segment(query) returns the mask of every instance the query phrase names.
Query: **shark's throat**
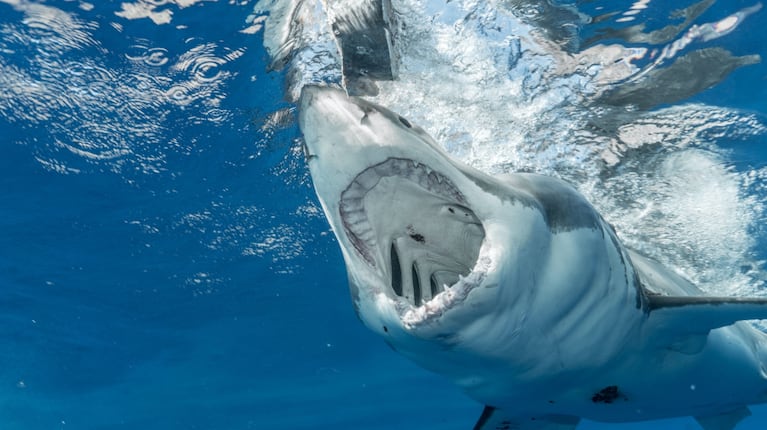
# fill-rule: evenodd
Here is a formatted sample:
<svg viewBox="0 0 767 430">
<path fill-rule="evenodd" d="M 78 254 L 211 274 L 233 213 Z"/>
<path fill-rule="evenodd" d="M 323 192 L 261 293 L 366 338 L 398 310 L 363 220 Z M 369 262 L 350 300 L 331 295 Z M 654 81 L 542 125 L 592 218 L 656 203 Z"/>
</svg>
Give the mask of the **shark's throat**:
<svg viewBox="0 0 767 430">
<path fill-rule="evenodd" d="M 447 288 L 457 283 L 461 277 L 468 275 L 476 263 L 484 237 L 484 229 L 476 216 L 467 206 L 465 197 L 446 176 L 424 165 L 408 159 L 390 158 L 359 173 L 341 195 L 339 210 L 346 234 L 354 248 L 365 261 L 389 281 L 389 296 L 405 299 L 411 306 L 419 307 L 427 303 Z"/>
<path fill-rule="evenodd" d="M 441 174 L 424 165 L 411 160 L 398 158 L 390 158 L 385 161 L 370 167 L 359 173 L 347 188 L 342 192 L 339 208 L 344 227 L 348 236 L 356 250 L 372 265 L 376 265 L 373 253 L 376 247 L 376 234 L 369 222 L 363 201 L 367 194 L 379 183 L 382 178 L 397 177 L 413 182 L 428 192 L 441 196 L 460 204 L 465 204 L 465 198 L 451 182 Z"/>
</svg>

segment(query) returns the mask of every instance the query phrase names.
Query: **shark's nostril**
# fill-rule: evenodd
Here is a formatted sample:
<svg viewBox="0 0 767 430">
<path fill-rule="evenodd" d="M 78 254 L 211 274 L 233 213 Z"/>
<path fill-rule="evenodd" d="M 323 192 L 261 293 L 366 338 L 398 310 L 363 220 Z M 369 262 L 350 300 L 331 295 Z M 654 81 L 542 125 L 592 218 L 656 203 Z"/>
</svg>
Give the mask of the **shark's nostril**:
<svg viewBox="0 0 767 430">
<path fill-rule="evenodd" d="M 403 293 L 402 286 L 402 277 L 401 268 L 399 260 L 399 256 L 397 252 L 396 247 L 393 242 L 390 249 L 391 269 L 391 277 L 392 287 L 396 295 L 401 297 Z"/>
</svg>

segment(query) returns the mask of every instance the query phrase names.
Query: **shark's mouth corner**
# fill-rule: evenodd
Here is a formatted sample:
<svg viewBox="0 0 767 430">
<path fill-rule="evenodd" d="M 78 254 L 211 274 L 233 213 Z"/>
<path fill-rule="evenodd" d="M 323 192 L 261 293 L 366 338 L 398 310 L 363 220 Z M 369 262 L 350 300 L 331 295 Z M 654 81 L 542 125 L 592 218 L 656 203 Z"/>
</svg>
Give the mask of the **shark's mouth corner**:
<svg viewBox="0 0 767 430">
<path fill-rule="evenodd" d="M 400 315 L 412 323 L 423 321 L 442 312 L 464 298 L 468 291 L 481 282 L 485 274 L 474 270 L 485 235 L 482 223 L 468 206 L 465 197 L 447 176 L 419 162 L 402 158 L 389 158 L 360 172 L 341 194 L 338 211 L 349 243 L 369 267 L 385 279 L 388 287 L 383 293 L 395 301 Z"/>
</svg>

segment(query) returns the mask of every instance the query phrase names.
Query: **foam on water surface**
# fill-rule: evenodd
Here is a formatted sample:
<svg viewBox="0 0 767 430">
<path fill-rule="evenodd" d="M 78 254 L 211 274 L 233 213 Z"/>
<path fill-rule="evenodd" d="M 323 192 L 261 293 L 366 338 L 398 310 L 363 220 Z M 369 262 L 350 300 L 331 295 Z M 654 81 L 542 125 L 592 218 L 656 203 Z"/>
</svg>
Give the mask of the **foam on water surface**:
<svg viewBox="0 0 767 430">
<path fill-rule="evenodd" d="M 680 271 L 712 294 L 760 294 L 762 262 L 754 250 L 761 239 L 752 235 L 765 219 L 762 195 L 754 195 L 753 178 L 763 176 L 759 167 L 734 167 L 720 141 L 758 142 L 767 132 L 763 117 L 727 108 L 679 102 L 723 80 L 733 70 L 760 60 L 756 55 L 737 56 L 702 43 L 723 40 L 761 6 L 752 6 L 705 23 L 698 18 L 710 4 L 699 1 L 675 12 L 685 21 L 660 33 L 644 32 L 634 24 L 621 30 L 622 39 L 579 41 L 577 31 L 598 20 L 565 5 L 542 11 L 521 2 L 434 1 L 394 0 L 396 48 L 400 61 L 397 80 L 378 82 L 379 94 L 371 99 L 405 116 L 432 134 L 452 155 L 486 172 L 532 171 L 562 178 L 574 183 L 617 228 L 625 242 Z M 647 6 L 630 7 L 624 17 L 639 17 Z M 319 50 L 332 50 L 332 40 L 326 40 Z M 298 86 L 313 79 L 296 75 Z M 316 48 L 304 45 L 302 56 Z M 691 71 L 706 71 L 700 79 Z M 627 21 L 615 18 L 616 26 Z"/>
</svg>

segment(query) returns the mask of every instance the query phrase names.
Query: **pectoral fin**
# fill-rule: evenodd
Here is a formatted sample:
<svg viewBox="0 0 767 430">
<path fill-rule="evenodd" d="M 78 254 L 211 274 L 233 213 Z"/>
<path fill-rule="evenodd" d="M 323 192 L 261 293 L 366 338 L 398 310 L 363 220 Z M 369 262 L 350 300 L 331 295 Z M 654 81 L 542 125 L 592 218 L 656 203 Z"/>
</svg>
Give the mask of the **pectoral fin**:
<svg viewBox="0 0 767 430">
<path fill-rule="evenodd" d="M 578 417 L 564 416 L 517 417 L 510 417 L 501 410 L 490 406 L 486 406 L 482 413 L 473 430 L 574 430 L 580 420 Z"/>
<path fill-rule="evenodd" d="M 730 325 L 743 320 L 767 319 L 767 298 L 751 297 L 723 297 L 707 296 L 690 282 L 653 260 L 634 252 L 629 252 L 640 282 L 646 308 L 649 312 L 648 323 L 656 342 L 662 345 L 682 341 L 687 342 L 687 338 L 705 338 L 711 330 Z"/>
<path fill-rule="evenodd" d="M 704 430 L 733 430 L 738 423 L 745 418 L 751 415 L 750 410 L 744 406 L 727 413 L 717 415 L 701 417 L 695 417 L 696 420 Z"/>
<path fill-rule="evenodd" d="M 698 329 L 707 331 L 732 324 L 742 320 L 767 319 L 767 299 L 763 298 L 741 297 L 682 296 L 649 296 L 648 301 L 651 318 L 661 318 L 683 322 L 695 321 L 695 325 Z"/>
</svg>

